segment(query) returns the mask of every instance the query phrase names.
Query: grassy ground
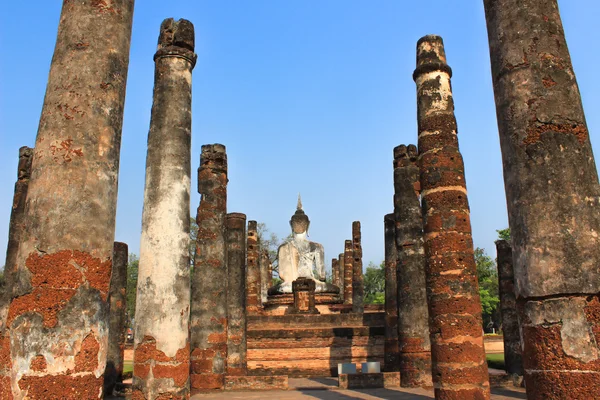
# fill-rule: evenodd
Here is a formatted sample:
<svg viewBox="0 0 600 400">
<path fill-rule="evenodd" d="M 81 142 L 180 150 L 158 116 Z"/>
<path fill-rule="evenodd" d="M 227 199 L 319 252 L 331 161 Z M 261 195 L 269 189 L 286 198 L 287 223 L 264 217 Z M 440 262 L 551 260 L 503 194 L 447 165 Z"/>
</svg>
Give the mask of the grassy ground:
<svg viewBox="0 0 600 400">
<path fill-rule="evenodd" d="M 486 354 L 487 363 L 490 368 L 503 369 L 505 368 L 504 359 L 504 354 L 502 353 L 498 353 L 496 354 Z"/>
<path fill-rule="evenodd" d="M 129 360 L 125 360 L 123 366 L 123 374 L 130 373 L 133 371 L 133 361 Z"/>
</svg>

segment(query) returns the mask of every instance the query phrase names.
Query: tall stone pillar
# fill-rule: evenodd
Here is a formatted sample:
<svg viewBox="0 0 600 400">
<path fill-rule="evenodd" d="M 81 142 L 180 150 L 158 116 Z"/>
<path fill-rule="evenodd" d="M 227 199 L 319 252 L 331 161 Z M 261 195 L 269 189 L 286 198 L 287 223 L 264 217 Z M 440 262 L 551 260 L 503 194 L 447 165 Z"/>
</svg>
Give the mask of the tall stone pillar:
<svg viewBox="0 0 600 400">
<path fill-rule="evenodd" d="M 184 398 L 189 395 L 189 370 L 190 262 L 189 258 L 191 147 L 191 86 L 192 72 L 196 59 L 194 52 L 194 27 L 188 20 L 164 19 L 161 25 L 157 51 L 154 56 L 155 66 L 155 77 L 146 166 L 146 175 L 135 317 L 133 391 L 134 399 L 155 399 L 160 395 Z"/>
<path fill-rule="evenodd" d="M 248 221 L 247 242 L 247 264 L 246 287 L 246 308 L 248 313 L 257 313 L 261 306 L 260 299 L 261 301 L 260 287 L 261 289 L 260 278 L 259 255 L 258 242 L 257 225 L 256 221 L 250 220 L 252 221 Z"/>
<path fill-rule="evenodd" d="M 270 276 L 271 264 L 267 250 L 261 248 L 260 251 L 259 261 L 261 289 L 261 306 L 267 302 L 268 294 L 268 290 L 271 284 L 271 280 L 272 280 Z"/>
<path fill-rule="evenodd" d="M 419 199 L 420 184 L 419 179 L 419 169 L 417 165 L 417 148 L 413 145 L 401 145 L 394 148 L 394 198 L 395 242 L 398 254 L 398 306 L 399 344 L 401 383 L 402 387 L 432 387 L 431 368 L 431 348 L 429 334 L 426 283 L 426 262 L 423 244 L 423 229 L 421 205 Z"/>
<path fill-rule="evenodd" d="M 597 173 L 580 96 L 568 49 L 556 0 L 536 1 L 497 0 L 484 1 L 491 58 L 492 74 L 504 170 L 504 178 L 512 240 L 515 245 L 513 252 L 516 298 L 520 317 L 526 387 L 529 399 L 594 398 L 600 393 L 600 236 L 599 187 Z"/>
<path fill-rule="evenodd" d="M 523 376 L 523 371 L 522 352 L 514 288 L 513 258 L 511 244 L 505 240 L 496 240 L 500 304 L 504 345 L 505 367 L 507 373 Z"/>
<path fill-rule="evenodd" d="M 352 240 L 346 240 L 344 246 L 344 304 L 348 304 L 352 305 L 353 301 L 353 255 Z"/>
<path fill-rule="evenodd" d="M 426 278 L 428 295 L 433 381 L 436 398 L 487 399 L 490 395 L 487 366 L 483 344 L 481 304 L 479 297 L 463 162 L 458 146 L 457 131 L 450 79 L 452 71 L 447 64 L 441 37 L 432 35 L 421 38 L 417 44 L 417 67 L 413 76 L 417 86 L 420 178 L 424 227 L 424 246 L 426 258 Z"/>
<path fill-rule="evenodd" d="M 338 259 L 334 258 L 332 258 L 332 282 L 334 285 L 339 287 L 340 279 L 340 274 L 339 263 Z"/>
<path fill-rule="evenodd" d="M 25 146 L 19 149 L 19 158 L 17 172 L 17 180 L 15 184 L 12 209 L 10 219 L 6 259 L 4 266 L 4 287 L 0 286 L 0 336 L 5 328 L 6 314 L 8 311 L 8 305 L 12 299 L 11 293 L 15 276 L 14 275 L 17 268 L 16 260 L 19 244 L 25 228 L 25 207 L 29 183 L 31 175 L 31 167 L 33 155 L 33 149 Z"/>
<path fill-rule="evenodd" d="M 198 230 L 194 268 L 192 279 L 192 292 L 190 332 L 191 350 L 191 387 L 197 389 L 221 389 L 224 384 L 224 376 L 226 372 L 227 350 L 227 283 L 229 279 L 226 260 L 225 229 L 227 198 L 227 158 L 225 146 L 218 144 L 202 145 L 198 178 L 198 188 L 201 198 L 197 213 Z"/>
<path fill-rule="evenodd" d="M 124 0 L 103 5 L 93 0 L 63 2 L 56 43 L 37 135 L 24 214 L 25 223 L 15 259 L 14 277 L 2 349 L 4 362 L 11 367 L 11 377 L 0 384 L 0 398 L 101 398 L 108 332 L 108 296 L 114 237 L 120 144 L 134 0 Z"/>
<path fill-rule="evenodd" d="M 227 317 L 228 321 L 227 334 L 227 375 L 234 376 L 247 376 L 246 313 L 245 306 L 246 270 L 245 259 L 246 253 L 245 249 L 246 243 L 246 215 L 241 213 L 228 213 L 226 219 L 226 247 L 228 276 L 227 301 Z"/>
<path fill-rule="evenodd" d="M 8 361 L 10 358 L 10 345 L 9 338 L 6 331 L 6 324 L 8 312 L 8 307 L 12 299 L 12 289 L 14 285 L 15 273 L 17 268 L 16 261 L 18 249 L 25 227 L 25 207 L 29 182 L 30 180 L 33 149 L 26 147 L 19 148 L 19 159 L 17 171 L 17 180 L 15 184 L 13 202 L 10 220 L 6 260 L 4 267 L 4 284 L 0 283 L 0 398 L 12 398 L 12 394 L 10 388 L 10 373 L 11 367 Z"/>
<path fill-rule="evenodd" d="M 345 278 L 344 257 L 344 253 L 339 253 L 338 257 L 339 273 L 339 287 L 340 291 L 339 295 L 341 300 L 343 301 L 344 300 L 345 292 L 345 286 L 344 282 Z"/>
<path fill-rule="evenodd" d="M 128 248 L 127 244 L 120 242 L 114 242 L 112 271 L 110 283 L 108 300 L 109 304 L 109 329 L 107 359 L 104 378 L 104 389 L 106 395 L 111 395 L 117 383 L 122 383 L 123 379 L 123 368 L 125 337 L 126 319 L 126 297 L 128 254 Z"/>
<path fill-rule="evenodd" d="M 353 263 L 352 267 L 353 271 L 352 283 L 353 313 L 364 313 L 364 290 L 362 254 L 361 235 L 361 226 L 359 221 L 354 221 L 352 224 L 352 243 Z"/>
<path fill-rule="evenodd" d="M 397 254 L 395 240 L 395 222 L 393 214 L 387 214 L 384 218 L 384 234 L 385 278 L 385 331 L 384 354 L 384 371 L 391 372 L 399 371 L 398 338 L 398 305 L 397 298 L 398 294 L 397 279 Z"/>
</svg>

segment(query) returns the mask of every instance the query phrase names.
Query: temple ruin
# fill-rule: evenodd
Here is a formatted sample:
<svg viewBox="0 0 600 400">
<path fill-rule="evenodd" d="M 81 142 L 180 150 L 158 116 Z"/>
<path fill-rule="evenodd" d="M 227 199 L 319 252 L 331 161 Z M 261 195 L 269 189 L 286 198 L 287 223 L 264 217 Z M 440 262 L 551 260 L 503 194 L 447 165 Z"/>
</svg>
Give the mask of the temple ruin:
<svg viewBox="0 0 600 400">
<path fill-rule="evenodd" d="M 332 251 L 332 278 L 327 280 L 324 246 L 308 238 L 309 212 L 319 205 L 290 204 L 290 236 L 277 249 L 277 273 L 259 235 L 259 223 L 245 214 L 227 211 L 228 169 L 226 147 L 220 143 L 201 146 L 197 187 L 201 197 L 196 219 L 198 230 L 193 261 L 189 252 L 191 169 L 192 71 L 196 63 L 194 26 L 189 20 L 164 19 L 159 30 L 151 120 L 148 139 L 137 296 L 131 399 L 187 399 L 195 392 L 241 390 L 287 389 L 290 377 L 338 377 L 340 387 L 406 387 L 432 389 L 436 399 L 490 399 L 492 385 L 486 359 L 464 163 L 459 148 L 449 65 L 441 36 L 424 35 L 416 44 L 417 145 L 399 145 L 393 149 L 394 197 L 384 218 L 385 252 L 385 305 L 365 304 L 361 221 L 348 221 L 346 241 Z M 112 12 L 99 10 L 97 1 L 64 2 L 35 149 L 20 149 L 6 263 L 6 284 L 0 292 L 0 399 L 101 398 L 122 384 L 127 244 L 114 242 L 119 153 L 134 1 L 111 2 Z M 592 399 L 600 395 L 600 238 L 600 187 L 580 97 L 555 0 L 484 0 L 512 240 L 497 242 L 506 371 L 516 386 L 523 378 L 528 399 Z"/>
</svg>

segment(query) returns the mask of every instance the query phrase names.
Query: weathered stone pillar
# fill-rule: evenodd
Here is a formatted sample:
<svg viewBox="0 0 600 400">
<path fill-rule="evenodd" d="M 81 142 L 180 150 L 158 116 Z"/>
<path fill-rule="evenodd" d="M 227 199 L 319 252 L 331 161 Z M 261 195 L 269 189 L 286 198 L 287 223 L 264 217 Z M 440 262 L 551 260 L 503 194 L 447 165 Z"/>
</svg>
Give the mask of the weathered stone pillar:
<svg viewBox="0 0 600 400">
<path fill-rule="evenodd" d="M 457 131 L 450 80 L 451 70 L 447 64 L 441 37 L 432 35 L 421 38 L 417 44 L 417 67 L 413 76 L 417 85 L 420 177 L 424 226 L 424 246 L 426 258 L 426 277 L 427 281 L 433 380 L 436 398 L 486 399 L 490 396 L 487 367 L 483 344 L 482 311 L 479 297 L 463 162 L 458 146 Z"/>
<path fill-rule="evenodd" d="M 344 285 L 345 278 L 344 257 L 344 253 L 339 253 L 338 257 L 339 275 L 339 288 L 340 290 L 339 297 L 343 302 L 345 294 L 345 283 Z"/>
<path fill-rule="evenodd" d="M 260 249 L 259 264 L 260 271 L 261 293 L 261 306 L 267 302 L 268 294 L 268 290 L 271 283 L 271 279 L 270 275 L 271 265 L 267 249 Z"/>
<path fill-rule="evenodd" d="M 514 288 L 514 281 L 512 251 L 510 243 L 505 240 L 496 240 L 500 304 L 502 323 L 503 339 L 504 343 L 505 369 L 508 374 L 515 374 L 519 376 L 523 376 L 523 371 L 522 352 Z"/>
<path fill-rule="evenodd" d="M 245 269 L 246 215 L 241 213 L 228 213 L 226 219 L 226 247 L 228 276 L 227 301 L 227 375 L 234 376 L 247 376 L 246 337 L 246 319 L 245 300 L 246 273 Z"/>
<path fill-rule="evenodd" d="M 123 367 L 125 336 L 126 312 L 126 297 L 128 254 L 128 247 L 126 243 L 116 242 L 114 243 L 112 273 L 110 282 L 108 302 L 109 302 L 109 329 L 107 359 L 104 378 L 104 389 L 106 395 L 111 395 L 117 383 L 122 383 L 123 379 Z"/>
<path fill-rule="evenodd" d="M 10 344 L 8 335 L 6 335 L 6 324 L 8 312 L 8 307 L 12 299 L 12 289 L 14 285 L 15 272 L 17 268 L 16 261 L 19 246 L 25 227 L 25 207 L 29 182 L 31 174 L 31 166 L 33 153 L 33 149 L 26 147 L 19 148 L 19 159 L 17 171 L 17 180 L 15 184 L 13 202 L 10 220 L 6 260 L 4 267 L 4 284 L 0 283 L 0 398 L 12 398 L 12 394 L 10 388 L 10 373 L 11 367 L 9 362 L 10 356 Z"/>
<path fill-rule="evenodd" d="M 114 236 L 121 132 L 133 12 L 133 0 L 116 1 L 101 5 L 94 0 L 64 1 L 37 135 L 24 214 L 25 223 L 14 263 L 15 267 L 3 347 L 3 363 L 11 365 L 10 386 L 6 378 L 0 385 L 0 397 L 9 398 L 101 398 L 108 332 L 108 291 L 110 279 Z"/>
<path fill-rule="evenodd" d="M 512 238 L 516 297 L 520 317 L 526 387 L 529 399 L 594 398 L 600 393 L 600 240 L 599 183 L 580 95 L 570 57 L 556 0 L 536 1 L 497 0 L 484 1 L 489 40 L 493 81 L 503 162 L 508 212 Z"/>
<path fill-rule="evenodd" d="M 191 387 L 198 389 L 219 389 L 223 387 L 226 370 L 227 352 L 227 283 L 229 278 L 226 261 L 225 228 L 227 197 L 227 158 L 225 146 L 218 144 L 202 145 L 198 178 L 198 188 L 201 198 L 197 213 L 198 230 L 195 261 L 192 279 L 191 326 L 190 336 L 191 346 Z"/>
<path fill-rule="evenodd" d="M 344 246 L 344 251 L 343 255 L 344 259 L 344 304 L 352 304 L 353 300 L 353 257 L 352 240 L 346 240 Z"/>
<path fill-rule="evenodd" d="M 354 221 L 352 224 L 352 236 L 353 272 L 352 283 L 353 313 L 364 313 L 364 291 L 362 254 L 361 235 L 361 226 L 359 221 Z"/>
<path fill-rule="evenodd" d="M 384 371 L 391 372 L 399 371 L 398 338 L 398 305 L 397 298 L 398 294 L 397 279 L 397 254 L 395 240 L 395 222 L 393 214 L 387 214 L 384 218 L 385 280 L 385 331 L 384 354 Z"/>
<path fill-rule="evenodd" d="M 191 147 L 191 86 L 192 72 L 196 59 L 194 52 L 194 27 L 188 20 L 164 19 L 161 25 L 157 51 L 154 56 L 155 66 L 155 77 L 146 166 L 146 174 L 135 319 L 133 388 L 133 398 L 156 399 L 159 395 L 183 398 L 189 395 L 189 367 L 190 263 L 189 259 Z"/>
<path fill-rule="evenodd" d="M 315 293 L 316 285 L 314 280 L 304 277 L 300 277 L 292 282 L 292 290 L 294 298 L 294 303 L 293 312 L 300 314 L 320 314 L 315 305 Z"/>
<path fill-rule="evenodd" d="M 260 268 L 258 262 L 259 256 L 257 227 L 257 222 L 252 220 L 248 221 L 247 244 L 247 264 L 246 287 L 246 308 L 248 313 L 257 313 L 261 306 L 260 302 L 261 298 L 260 289 L 261 289 Z"/>
<path fill-rule="evenodd" d="M 339 263 L 338 259 L 334 258 L 332 258 L 332 282 L 334 285 L 339 287 L 340 279 L 340 274 Z"/>
<path fill-rule="evenodd" d="M 419 179 L 419 169 L 417 165 L 417 148 L 413 145 L 401 145 L 394 148 L 394 198 L 395 242 L 398 254 L 398 294 L 399 344 L 401 383 L 402 387 L 432 387 L 431 368 L 431 350 L 429 334 L 425 266 L 426 262 L 423 245 L 423 230 L 421 205 L 419 199 L 420 184 Z"/>
</svg>

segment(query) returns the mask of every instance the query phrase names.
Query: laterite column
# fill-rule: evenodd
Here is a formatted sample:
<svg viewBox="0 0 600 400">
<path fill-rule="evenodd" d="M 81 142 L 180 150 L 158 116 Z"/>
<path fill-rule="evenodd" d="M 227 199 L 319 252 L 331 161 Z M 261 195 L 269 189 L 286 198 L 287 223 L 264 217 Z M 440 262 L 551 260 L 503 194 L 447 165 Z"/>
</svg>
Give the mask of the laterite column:
<svg viewBox="0 0 600 400">
<path fill-rule="evenodd" d="M 2 363 L 11 367 L 11 377 L 0 383 L 0 398 L 39 399 L 57 398 L 86 399 L 101 398 L 108 337 L 108 296 L 113 250 L 121 136 L 134 0 L 111 1 L 107 4 L 92 0 L 64 1 L 36 140 L 24 214 L 24 227 L 14 262 L 14 273 L 4 341 L 0 346 Z"/>
<path fill-rule="evenodd" d="M 109 290 L 109 327 L 107 359 L 104 378 L 104 384 L 105 394 L 110 396 L 117 383 L 122 383 L 123 379 L 123 368 L 125 337 L 126 319 L 126 292 L 127 280 L 128 248 L 127 244 L 120 242 L 114 242 L 112 273 Z"/>
<path fill-rule="evenodd" d="M 254 314 L 258 312 L 261 306 L 260 302 L 261 298 L 260 288 L 261 289 L 260 279 L 259 254 L 258 241 L 257 222 L 252 220 L 248 221 L 247 242 L 247 264 L 246 287 L 246 308 L 248 313 Z"/>
<path fill-rule="evenodd" d="M 226 258 L 225 229 L 227 198 L 227 158 L 225 146 L 218 144 L 202 145 L 198 175 L 198 190 L 201 196 L 196 219 L 199 228 L 197 237 L 195 263 L 192 279 L 191 328 L 190 332 L 191 350 L 191 386 L 195 389 L 223 389 L 227 357 L 227 284 L 229 277 Z"/>
<path fill-rule="evenodd" d="M 346 240 L 344 244 L 344 304 L 348 304 L 352 305 L 353 301 L 353 253 L 352 240 Z"/>
<path fill-rule="evenodd" d="M 398 295 L 397 278 L 397 254 L 395 240 L 395 220 L 393 214 L 387 214 L 384 218 L 384 234 L 385 278 L 385 331 L 384 354 L 384 371 L 391 372 L 399 371 L 399 359 L 398 350 L 399 346 L 398 339 L 398 304 L 397 299 Z"/>
<path fill-rule="evenodd" d="M 340 275 L 339 264 L 339 260 L 335 258 L 333 258 L 331 263 L 332 267 L 332 284 L 339 287 Z"/>
<path fill-rule="evenodd" d="M 339 297 L 343 302 L 345 294 L 345 286 L 344 282 L 345 278 L 344 257 L 344 253 L 339 253 L 338 257 L 339 273 L 339 288 L 340 290 Z"/>
<path fill-rule="evenodd" d="M 228 320 L 227 337 L 227 375 L 234 376 L 247 376 L 246 314 L 245 303 L 246 274 L 245 270 L 246 222 L 246 215 L 241 213 L 228 213 L 226 219 L 226 247 L 228 276 L 227 303 L 227 316 Z"/>
<path fill-rule="evenodd" d="M 8 238 L 6 260 L 4 267 L 4 285 L 0 284 L 0 398 L 11 398 L 10 387 L 10 345 L 6 330 L 6 320 L 8 312 L 8 307 L 12 299 L 12 289 L 14 285 L 16 267 L 16 259 L 19 246 L 25 227 L 25 207 L 29 182 L 30 180 L 33 149 L 26 147 L 19 148 L 19 158 L 17 172 L 17 180 L 15 184 L 12 209 L 11 213 Z"/>
<path fill-rule="evenodd" d="M 419 199 L 420 184 L 419 179 L 419 169 L 417 165 L 417 148 L 413 145 L 401 145 L 394 148 L 394 192 L 395 243 L 398 254 L 398 306 L 399 346 L 401 381 L 403 387 L 432 387 L 431 366 L 431 349 L 429 333 L 426 282 L 426 262 L 423 244 L 423 229 L 421 205 Z"/>
<path fill-rule="evenodd" d="M 513 257 L 511 245 L 508 241 L 504 240 L 496 240 L 500 305 L 504 346 L 504 355 L 505 369 L 508 374 L 523 376 L 523 368 L 522 351 L 514 288 Z"/>
<path fill-rule="evenodd" d="M 496 0 L 484 1 L 491 58 L 492 74 L 503 163 L 509 222 L 512 238 L 516 297 L 523 341 L 523 358 L 527 394 L 529 399 L 596 398 L 600 392 L 600 245 L 600 191 L 597 172 L 579 91 L 572 65 L 556 0 Z"/>
<path fill-rule="evenodd" d="M 362 255 L 361 234 L 361 225 L 359 221 L 354 221 L 352 224 L 352 244 L 353 260 L 352 295 L 353 313 L 364 313 L 364 288 Z"/>
<path fill-rule="evenodd" d="M 271 265 L 268 253 L 266 249 L 259 248 L 260 253 L 259 258 L 260 277 L 261 287 L 261 307 L 267 302 L 268 294 L 268 290 L 270 286 L 271 282 L 270 271 Z"/>
<path fill-rule="evenodd" d="M 146 176 L 136 304 L 134 344 L 133 398 L 152 400 L 160 397 L 186 398 L 189 394 L 189 364 L 190 262 L 189 258 L 191 147 L 191 86 L 192 72 L 196 59 L 194 52 L 194 27 L 188 20 L 164 19 L 161 25 L 157 51 L 154 56 L 155 66 L 155 80 L 146 165 Z"/>
<path fill-rule="evenodd" d="M 420 178 L 424 227 L 424 244 L 426 260 L 426 277 L 429 314 L 433 380 L 436 399 L 488 399 L 490 395 L 487 366 L 483 344 L 482 311 L 479 297 L 463 162 L 458 146 L 457 129 L 450 79 L 452 71 L 447 64 L 441 37 L 432 35 L 421 38 L 417 44 L 417 67 L 413 75 L 417 88 Z"/>
</svg>

